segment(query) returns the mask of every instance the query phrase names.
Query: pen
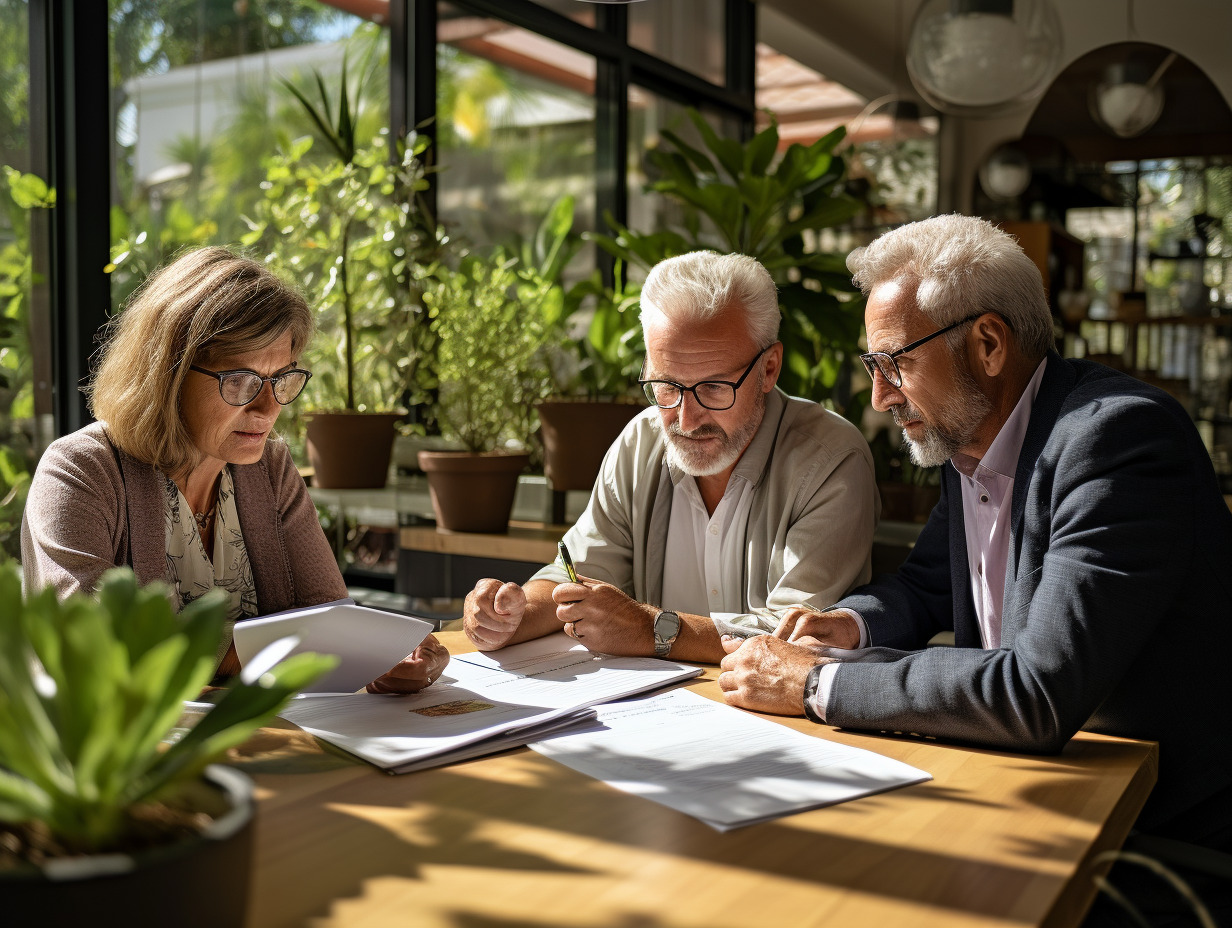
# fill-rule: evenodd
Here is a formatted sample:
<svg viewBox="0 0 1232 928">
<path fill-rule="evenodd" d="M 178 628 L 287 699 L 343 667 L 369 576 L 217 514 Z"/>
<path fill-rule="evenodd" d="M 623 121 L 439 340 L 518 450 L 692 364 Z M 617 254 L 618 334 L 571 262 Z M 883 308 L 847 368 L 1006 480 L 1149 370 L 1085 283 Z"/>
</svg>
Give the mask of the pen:
<svg viewBox="0 0 1232 928">
<path fill-rule="evenodd" d="M 562 540 L 558 544 L 558 550 L 560 559 L 569 577 L 570 581 L 575 583 L 579 582 L 572 558 L 568 549 Z"/>
</svg>

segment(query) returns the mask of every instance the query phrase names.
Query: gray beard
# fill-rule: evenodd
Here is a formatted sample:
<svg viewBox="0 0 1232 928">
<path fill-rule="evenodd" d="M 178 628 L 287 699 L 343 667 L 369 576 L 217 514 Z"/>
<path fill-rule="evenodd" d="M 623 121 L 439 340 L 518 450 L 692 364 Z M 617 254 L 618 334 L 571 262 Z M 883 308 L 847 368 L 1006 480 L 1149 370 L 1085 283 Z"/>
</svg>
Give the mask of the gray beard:
<svg viewBox="0 0 1232 928">
<path fill-rule="evenodd" d="M 759 400 L 756 409 L 749 419 L 730 435 L 717 425 L 704 425 L 691 432 L 683 432 L 677 421 L 665 426 L 667 460 L 671 465 L 694 477 L 710 476 L 723 472 L 739 458 L 756 432 L 764 416 L 766 397 L 760 390 L 765 376 L 759 378 L 757 385 Z M 703 452 L 692 446 L 689 439 L 716 438 L 722 442 L 716 452 Z"/>
<path fill-rule="evenodd" d="M 903 435 L 912 461 L 916 466 L 925 467 L 939 466 L 952 458 L 963 447 L 972 443 L 979 427 L 991 411 L 991 402 L 979 390 L 974 378 L 966 370 L 959 370 L 956 394 L 939 412 L 935 423 L 925 423 L 925 435 L 918 441 L 909 437 L 904 428 Z M 906 422 L 920 419 L 920 413 L 907 403 L 890 409 L 896 424 L 902 428 Z"/>
</svg>

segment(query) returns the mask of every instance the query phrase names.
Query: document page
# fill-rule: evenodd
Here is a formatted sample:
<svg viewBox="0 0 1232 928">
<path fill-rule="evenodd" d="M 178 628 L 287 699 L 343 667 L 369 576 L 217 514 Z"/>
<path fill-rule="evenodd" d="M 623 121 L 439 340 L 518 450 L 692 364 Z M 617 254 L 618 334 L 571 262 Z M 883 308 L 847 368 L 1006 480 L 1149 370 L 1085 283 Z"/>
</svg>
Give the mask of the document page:
<svg viewBox="0 0 1232 928">
<path fill-rule="evenodd" d="M 453 658 L 440 680 L 420 693 L 398 697 L 360 693 L 340 696 L 307 696 L 294 700 L 280 715 L 301 728 L 383 768 L 397 772 L 425 766 L 430 757 L 447 763 L 458 750 L 492 740 L 491 750 L 503 750 L 539 735 L 539 725 L 594 716 L 587 710 L 591 705 L 656 688 L 700 674 L 699 668 L 646 658 L 618 658 L 590 653 L 563 634 L 508 648 L 493 654 L 465 654 Z M 465 752 L 470 757 L 484 752 L 477 748 Z"/>
<path fill-rule="evenodd" d="M 808 735 L 685 690 L 675 691 L 598 707 L 596 724 L 529 744 L 532 749 L 564 765 L 632 793 L 693 816 L 722 831 L 931 779 L 929 773 L 877 754 Z"/>
<path fill-rule="evenodd" d="M 234 626 L 234 642 L 241 664 L 245 665 L 268 644 L 293 634 L 301 639 L 291 654 L 308 651 L 336 655 L 341 659 L 338 667 L 311 686 L 309 692 L 353 693 L 383 674 L 412 652 L 434 628 L 432 623 L 406 615 L 360 606 L 352 602 L 342 601 L 239 622 Z"/>
<path fill-rule="evenodd" d="M 466 664 L 479 670 L 496 671 L 504 676 L 483 678 L 489 691 L 515 699 L 533 699 L 537 704 L 550 705 L 589 706 L 651 690 L 702 674 L 701 668 L 654 658 L 613 656 L 592 652 L 563 632 L 491 652 L 471 652 L 452 657 L 451 668 L 461 672 L 455 665 Z"/>
</svg>

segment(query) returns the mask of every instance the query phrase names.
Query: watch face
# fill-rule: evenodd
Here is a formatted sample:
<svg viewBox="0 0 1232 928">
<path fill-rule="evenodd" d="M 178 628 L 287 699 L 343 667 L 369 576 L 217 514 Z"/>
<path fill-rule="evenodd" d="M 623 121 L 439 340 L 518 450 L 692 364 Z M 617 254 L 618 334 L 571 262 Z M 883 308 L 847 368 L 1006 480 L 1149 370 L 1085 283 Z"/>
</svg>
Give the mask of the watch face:
<svg viewBox="0 0 1232 928">
<path fill-rule="evenodd" d="M 662 612 L 656 619 L 654 625 L 654 631 L 656 639 L 663 641 L 674 639 L 679 632 L 680 622 L 679 616 L 672 612 Z"/>
</svg>

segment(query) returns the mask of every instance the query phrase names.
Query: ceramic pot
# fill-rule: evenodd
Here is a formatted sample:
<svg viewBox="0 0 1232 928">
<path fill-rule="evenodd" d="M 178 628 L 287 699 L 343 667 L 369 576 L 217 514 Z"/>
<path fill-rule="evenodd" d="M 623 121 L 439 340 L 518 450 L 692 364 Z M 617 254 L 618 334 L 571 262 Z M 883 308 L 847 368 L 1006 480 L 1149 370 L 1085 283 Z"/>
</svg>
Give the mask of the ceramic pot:
<svg viewBox="0 0 1232 928">
<path fill-rule="evenodd" d="M 451 452 L 447 451 L 420 451 L 418 457 L 419 466 L 427 475 L 432 503 L 438 526 L 451 531 L 486 533 L 506 533 L 519 475 L 529 463 L 529 454 Z"/>
<path fill-rule="evenodd" d="M 553 490 L 591 490 L 599 471 L 602 460 L 608 449 L 628 423 L 646 407 L 638 404 L 609 401 L 577 401 L 555 400 L 538 403 L 535 407 L 539 415 L 544 453 L 545 476 Z"/>
<path fill-rule="evenodd" d="M 231 768 L 213 764 L 204 771 L 201 810 L 212 815 L 214 820 L 200 834 L 137 853 L 113 853 L 53 860 L 40 867 L 0 871 L 0 891 L 5 925 L 64 925 L 87 924 L 95 928 L 154 928 L 173 924 L 178 928 L 211 928 L 245 924 L 253 845 L 253 783 L 247 776 Z"/>
<path fill-rule="evenodd" d="M 306 448 L 309 462 L 313 468 L 313 485 L 325 488 L 384 488 L 388 476 L 395 424 L 401 417 L 401 413 L 365 413 L 351 412 L 314 412 L 306 415 Z"/>
</svg>

